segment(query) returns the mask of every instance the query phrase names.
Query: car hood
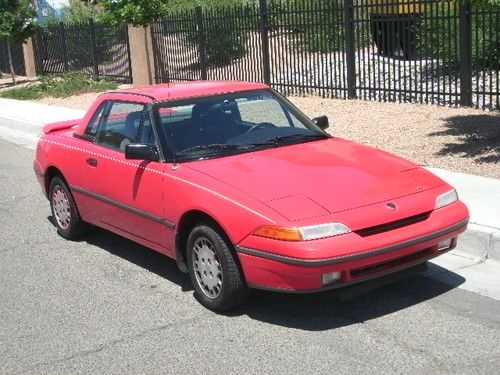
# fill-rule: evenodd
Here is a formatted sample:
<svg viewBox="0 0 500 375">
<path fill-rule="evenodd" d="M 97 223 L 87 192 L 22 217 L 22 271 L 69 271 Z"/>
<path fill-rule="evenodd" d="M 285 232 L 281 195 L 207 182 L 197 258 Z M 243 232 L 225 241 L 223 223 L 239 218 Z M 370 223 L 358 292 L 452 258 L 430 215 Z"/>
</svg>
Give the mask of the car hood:
<svg viewBox="0 0 500 375">
<path fill-rule="evenodd" d="M 415 164 L 380 150 L 336 138 L 311 142 L 219 158 L 186 163 L 186 166 L 243 192 L 262 202 L 288 219 L 294 221 L 323 216 L 372 204 L 415 194 L 442 185 L 442 180 Z"/>
</svg>

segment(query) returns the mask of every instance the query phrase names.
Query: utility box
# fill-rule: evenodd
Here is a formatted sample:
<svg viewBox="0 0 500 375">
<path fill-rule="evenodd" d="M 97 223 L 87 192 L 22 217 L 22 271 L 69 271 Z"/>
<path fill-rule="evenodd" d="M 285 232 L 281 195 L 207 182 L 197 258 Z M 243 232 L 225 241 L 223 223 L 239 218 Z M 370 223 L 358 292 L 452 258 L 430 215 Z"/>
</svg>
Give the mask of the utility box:
<svg viewBox="0 0 500 375">
<path fill-rule="evenodd" d="M 402 57 L 406 59 L 412 59 L 416 57 L 416 49 L 415 26 L 420 22 L 424 9 L 425 3 L 417 0 L 368 0 L 372 35 L 373 40 L 377 47 L 379 54 L 390 57 Z"/>
</svg>

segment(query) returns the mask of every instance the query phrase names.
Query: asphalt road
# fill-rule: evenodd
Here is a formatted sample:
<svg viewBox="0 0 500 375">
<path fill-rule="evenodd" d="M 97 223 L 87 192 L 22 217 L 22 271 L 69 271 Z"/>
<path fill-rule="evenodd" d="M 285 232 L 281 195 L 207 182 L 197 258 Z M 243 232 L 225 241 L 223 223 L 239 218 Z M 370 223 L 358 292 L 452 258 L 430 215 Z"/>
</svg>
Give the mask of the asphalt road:
<svg viewBox="0 0 500 375">
<path fill-rule="evenodd" d="M 0 140 L 0 321 L 0 374 L 135 373 L 201 373 L 208 374 L 239 373 L 377 374 L 497 374 L 500 367 L 500 302 L 457 288 L 465 280 L 456 274 L 454 285 L 447 285 L 428 277 L 415 276 L 346 302 L 340 303 L 334 293 L 300 296 L 261 292 L 255 293 L 249 306 L 230 316 L 217 315 L 205 309 L 194 300 L 187 276 L 180 273 L 172 260 L 103 230 L 94 229 L 81 242 L 70 242 L 59 237 L 50 221 L 50 210 L 32 171 L 33 151 Z"/>
</svg>

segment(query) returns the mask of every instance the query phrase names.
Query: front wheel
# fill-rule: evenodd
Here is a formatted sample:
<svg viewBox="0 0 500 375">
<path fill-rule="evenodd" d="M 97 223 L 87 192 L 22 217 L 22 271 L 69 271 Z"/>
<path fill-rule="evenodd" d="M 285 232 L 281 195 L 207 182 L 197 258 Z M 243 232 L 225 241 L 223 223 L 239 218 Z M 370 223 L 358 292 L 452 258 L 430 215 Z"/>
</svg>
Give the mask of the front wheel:
<svg viewBox="0 0 500 375">
<path fill-rule="evenodd" d="M 231 250 L 232 246 L 218 229 L 210 225 L 202 224 L 195 227 L 190 233 L 187 244 L 187 257 L 190 277 L 192 282 L 196 297 L 200 303 L 209 309 L 218 312 L 228 311 L 241 305 L 247 297 L 248 289 L 238 266 L 235 253 Z"/>
<path fill-rule="evenodd" d="M 81 219 L 76 204 L 70 191 L 66 183 L 59 177 L 54 177 L 51 181 L 49 191 L 50 204 L 52 213 L 53 221 L 57 229 L 58 234 L 67 239 L 75 239 L 82 235 L 86 228 L 86 224 Z"/>
</svg>

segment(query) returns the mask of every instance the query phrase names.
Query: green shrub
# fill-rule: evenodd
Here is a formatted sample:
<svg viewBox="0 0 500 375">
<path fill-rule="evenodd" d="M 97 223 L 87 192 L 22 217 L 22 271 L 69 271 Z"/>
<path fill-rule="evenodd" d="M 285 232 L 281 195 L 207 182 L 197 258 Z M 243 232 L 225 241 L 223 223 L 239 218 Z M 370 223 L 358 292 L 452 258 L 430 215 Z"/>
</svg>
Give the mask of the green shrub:
<svg viewBox="0 0 500 375">
<path fill-rule="evenodd" d="M 240 24 L 245 21 L 242 7 L 225 6 L 223 7 L 216 7 L 203 10 L 203 18 L 204 40 L 207 66 L 222 66 L 230 64 L 234 60 L 246 55 L 246 42 L 248 38 L 248 32 Z M 196 20 L 193 22 L 192 29 L 194 31 L 187 34 L 188 41 L 194 45 L 199 46 L 199 34 L 196 30 Z"/>
<path fill-rule="evenodd" d="M 269 3 L 270 15 L 270 25 L 271 29 L 283 29 L 287 30 L 297 37 L 299 46 L 310 52 L 320 52 L 324 53 L 345 50 L 345 19 L 344 10 L 345 0 L 276 0 Z M 366 29 L 367 22 L 356 23 L 355 34 L 355 47 L 361 47 L 365 45 L 369 42 L 369 35 Z M 362 17 L 363 8 L 356 8 L 355 18 Z"/>
<path fill-rule="evenodd" d="M 35 100 L 46 96 L 59 97 L 65 97 L 90 92 L 98 92 L 116 89 L 118 85 L 114 82 L 103 80 L 96 81 L 89 77 L 82 75 L 71 73 L 61 75 L 49 75 L 40 77 L 39 82 L 22 87 L 9 89 L 0 93 L 0 97 L 24 100 Z"/>
<path fill-rule="evenodd" d="M 461 61 L 460 54 L 460 39 L 458 1 L 450 5 L 444 4 L 435 7 L 429 7 L 423 15 L 422 20 L 415 27 L 415 32 L 417 48 L 421 55 L 430 58 L 438 59 L 449 69 L 458 69 Z M 494 69 L 500 69 L 500 35 L 494 14 L 487 11 L 500 12 L 500 5 L 484 3 L 477 1 L 472 6 L 471 26 L 472 30 L 472 66 L 473 70 Z"/>
<path fill-rule="evenodd" d="M 113 60 L 114 50 L 114 38 L 109 37 L 110 31 L 114 33 L 113 26 L 105 26 L 95 23 L 96 35 L 96 40 L 97 48 L 92 48 L 89 20 L 85 21 L 87 22 L 68 24 L 55 23 L 47 25 L 40 29 L 37 35 L 37 44 L 42 45 L 41 50 L 49 55 L 44 58 L 57 61 L 61 66 L 61 71 L 67 67 L 68 71 L 76 71 L 93 70 L 93 61 L 92 56 L 95 52 L 95 57 L 98 63 L 102 64 Z M 106 28 L 98 32 L 97 28 Z M 62 67 L 65 61 L 67 66 Z"/>
<path fill-rule="evenodd" d="M 43 95 L 43 93 L 37 85 L 27 85 L 29 86 L 17 87 L 13 88 L 0 92 L 0 97 L 5 98 L 21 100 L 33 100 L 40 99 Z"/>
<path fill-rule="evenodd" d="M 114 82 L 103 80 L 96 81 L 90 77 L 79 74 L 72 73 L 68 73 L 60 76 L 54 75 L 41 76 L 39 86 L 43 92 L 50 96 L 57 97 L 65 97 L 88 92 L 95 92 L 104 91 L 117 88 L 117 84 Z"/>
</svg>

